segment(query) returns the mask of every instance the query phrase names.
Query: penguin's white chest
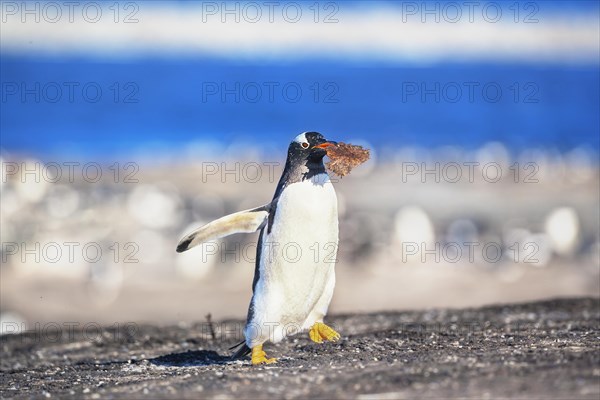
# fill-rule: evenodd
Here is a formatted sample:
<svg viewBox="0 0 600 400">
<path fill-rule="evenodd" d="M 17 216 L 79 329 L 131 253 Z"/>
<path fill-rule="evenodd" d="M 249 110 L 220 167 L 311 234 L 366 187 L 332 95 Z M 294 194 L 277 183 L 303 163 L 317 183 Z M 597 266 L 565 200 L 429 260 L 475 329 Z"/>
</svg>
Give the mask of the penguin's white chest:
<svg viewBox="0 0 600 400">
<path fill-rule="evenodd" d="M 295 247 L 295 242 L 301 245 L 309 242 L 313 244 L 319 242 L 322 246 L 332 239 L 337 245 L 338 237 L 338 225 L 337 198 L 334 188 L 326 174 L 320 174 L 311 179 L 293 184 L 284 189 L 277 204 L 276 214 L 269 239 L 275 238 L 280 241 L 288 243 L 290 247 Z"/>
<path fill-rule="evenodd" d="M 277 203 L 276 213 L 270 233 L 264 232 L 261 259 L 261 290 L 265 300 L 264 307 L 265 317 L 283 323 L 292 323 L 302 325 L 306 320 L 326 291 L 332 285 L 326 285 L 333 277 L 338 245 L 338 222 L 337 199 L 334 188 L 326 174 L 320 174 L 308 180 L 292 184 L 284 189 Z"/>
</svg>

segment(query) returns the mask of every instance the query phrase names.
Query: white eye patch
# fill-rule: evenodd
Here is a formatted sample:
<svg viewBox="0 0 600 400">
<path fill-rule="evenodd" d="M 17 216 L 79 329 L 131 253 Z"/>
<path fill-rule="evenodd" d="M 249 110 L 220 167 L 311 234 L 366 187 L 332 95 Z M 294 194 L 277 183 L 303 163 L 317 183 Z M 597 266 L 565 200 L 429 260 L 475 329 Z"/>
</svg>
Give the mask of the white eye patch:
<svg viewBox="0 0 600 400">
<path fill-rule="evenodd" d="M 308 142 L 306 138 L 306 132 L 300 134 L 295 137 L 294 142 L 297 142 L 301 144 L 303 143 L 307 143 Z"/>
</svg>

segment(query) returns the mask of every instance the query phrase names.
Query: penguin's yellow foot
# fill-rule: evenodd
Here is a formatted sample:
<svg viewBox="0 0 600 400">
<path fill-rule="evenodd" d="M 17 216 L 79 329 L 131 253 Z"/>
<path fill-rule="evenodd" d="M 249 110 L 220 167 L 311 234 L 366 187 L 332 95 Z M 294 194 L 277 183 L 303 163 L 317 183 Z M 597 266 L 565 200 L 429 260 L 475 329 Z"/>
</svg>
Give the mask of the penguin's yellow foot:
<svg viewBox="0 0 600 400">
<path fill-rule="evenodd" d="M 253 365 L 268 364 L 276 363 L 277 362 L 276 358 L 267 358 L 266 354 L 263 350 L 263 345 L 261 344 L 256 346 L 252 348 L 252 352 L 251 359 Z"/>
<path fill-rule="evenodd" d="M 335 330 L 321 322 L 316 322 L 311 328 L 309 332 L 309 336 L 312 341 L 318 343 L 322 343 L 323 340 L 330 341 L 336 341 L 340 339 L 340 335 Z"/>
</svg>

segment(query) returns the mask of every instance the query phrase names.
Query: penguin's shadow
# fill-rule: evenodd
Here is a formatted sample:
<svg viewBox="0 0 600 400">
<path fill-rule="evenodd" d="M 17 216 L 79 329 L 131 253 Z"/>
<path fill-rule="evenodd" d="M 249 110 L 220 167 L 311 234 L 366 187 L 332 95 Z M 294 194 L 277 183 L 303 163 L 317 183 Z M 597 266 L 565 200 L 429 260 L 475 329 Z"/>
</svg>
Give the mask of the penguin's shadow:
<svg viewBox="0 0 600 400">
<path fill-rule="evenodd" d="M 201 350 L 195 351 L 189 350 L 185 352 L 173 353 L 157 357 L 149 360 L 153 364 L 158 366 L 173 367 L 195 367 L 199 366 L 222 365 L 231 361 L 230 356 L 223 356 L 212 350 Z"/>
</svg>

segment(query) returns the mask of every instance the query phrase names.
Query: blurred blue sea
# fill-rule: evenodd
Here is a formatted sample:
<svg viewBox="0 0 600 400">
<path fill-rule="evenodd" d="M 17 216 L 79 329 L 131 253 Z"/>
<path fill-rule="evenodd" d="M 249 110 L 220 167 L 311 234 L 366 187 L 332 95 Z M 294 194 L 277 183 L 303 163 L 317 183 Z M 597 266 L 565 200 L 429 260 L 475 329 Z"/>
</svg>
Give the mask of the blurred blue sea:
<svg viewBox="0 0 600 400">
<path fill-rule="evenodd" d="M 301 3 L 305 15 L 298 25 L 277 17 L 274 25 L 262 19 L 259 24 L 235 21 L 240 15 L 202 14 L 205 2 L 135 2 L 135 24 L 113 23 L 114 9 L 104 4 L 104 18 L 96 24 L 77 17 L 73 23 L 62 17 L 58 23 L 34 23 L 33 16 L 6 12 L 0 56 L 1 91 L 0 114 L 1 150 L 44 157 L 81 156 L 113 158 L 147 146 L 175 154 L 191 142 L 246 143 L 282 150 L 299 131 L 316 130 L 341 140 L 364 139 L 376 150 L 409 146 L 436 147 L 450 145 L 472 150 L 495 140 L 515 152 L 530 148 L 554 149 L 565 152 L 582 145 L 600 154 L 600 48 L 596 50 L 600 1 L 554 1 L 516 2 L 504 0 L 493 2 L 398 2 L 390 1 Z M 313 19 L 316 3 L 323 17 L 334 8 L 337 24 L 314 23 Z M 248 2 L 221 2 L 218 8 L 243 9 Z M 463 14 L 460 23 L 449 22 L 455 9 Z M 474 22 L 469 21 L 467 4 L 474 5 Z M 130 3 L 123 3 L 120 16 L 129 15 Z M 24 3 L 13 3 L 14 9 L 26 8 Z"/>
<path fill-rule="evenodd" d="M 42 154 L 46 152 L 59 153 L 65 145 L 85 154 L 97 156 L 114 151 L 121 152 L 145 142 L 159 143 L 171 149 L 191 140 L 203 140 L 284 143 L 300 131 L 317 130 L 336 137 L 364 137 L 375 147 L 426 146 L 456 145 L 471 149 L 490 141 L 499 141 L 515 150 L 530 147 L 548 147 L 566 151 L 582 144 L 598 150 L 600 125 L 600 70 L 598 66 L 448 63 L 426 66 L 344 63 L 310 60 L 292 64 L 247 64 L 215 59 L 142 59 L 125 62 L 110 62 L 91 59 L 56 59 L 3 55 L 1 62 L 3 91 L 1 116 L 2 146 L 5 150 Z"/>
</svg>

